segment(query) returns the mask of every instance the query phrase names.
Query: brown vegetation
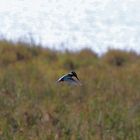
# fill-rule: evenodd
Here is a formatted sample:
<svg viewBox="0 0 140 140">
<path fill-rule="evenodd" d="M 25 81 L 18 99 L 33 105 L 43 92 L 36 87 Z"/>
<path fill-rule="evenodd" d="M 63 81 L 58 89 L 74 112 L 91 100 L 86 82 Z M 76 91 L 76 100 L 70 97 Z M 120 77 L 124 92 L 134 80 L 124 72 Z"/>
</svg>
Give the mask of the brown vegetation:
<svg viewBox="0 0 140 140">
<path fill-rule="evenodd" d="M 140 138 L 140 60 L 140 56 L 133 52 L 126 52 L 118 50 L 111 50 L 99 58 L 95 53 L 88 49 L 85 49 L 79 52 L 66 52 L 64 53 L 55 51 L 37 46 L 20 43 L 15 44 L 7 41 L 1 41 L 0 44 L 0 139 L 3 140 L 139 140 Z M 59 76 L 70 71 L 71 69 L 75 69 L 82 83 L 82 86 L 57 85 L 55 82 Z"/>
</svg>

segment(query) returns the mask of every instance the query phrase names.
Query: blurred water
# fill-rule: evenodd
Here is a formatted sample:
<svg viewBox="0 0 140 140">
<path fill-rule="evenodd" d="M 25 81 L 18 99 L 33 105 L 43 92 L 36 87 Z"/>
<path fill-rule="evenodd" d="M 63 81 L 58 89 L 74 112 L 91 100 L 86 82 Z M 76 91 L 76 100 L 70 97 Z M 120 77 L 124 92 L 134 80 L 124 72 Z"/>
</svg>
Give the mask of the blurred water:
<svg viewBox="0 0 140 140">
<path fill-rule="evenodd" d="M 83 47 L 87 47 L 91 48 L 97 52 L 102 53 L 106 51 L 108 47 L 111 47 L 125 49 L 133 49 L 140 52 L 140 7 L 140 0 L 77 0 L 20 0 L 0 0 L 0 31 L 1 37 L 16 41 L 19 39 L 30 42 L 31 38 L 37 43 L 40 43 L 45 46 L 48 46 L 53 48 L 62 49 L 67 48 L 75 50 L 80 49 Z"/>
</svg>

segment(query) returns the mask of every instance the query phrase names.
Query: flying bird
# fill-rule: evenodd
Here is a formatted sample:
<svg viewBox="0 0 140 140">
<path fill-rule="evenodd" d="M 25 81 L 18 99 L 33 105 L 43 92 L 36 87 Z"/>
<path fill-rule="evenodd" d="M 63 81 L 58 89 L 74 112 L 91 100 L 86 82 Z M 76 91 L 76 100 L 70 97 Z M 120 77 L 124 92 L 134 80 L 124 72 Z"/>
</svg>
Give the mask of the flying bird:
<svg viewBox="0 0 140 140">
<path fill-rule="evenodd" d="M 72 71 L 70 73 L 64 75 L 57 80 L 57 83 L 65 82 L 69 84 L 73 84 L 73 85 L 81 85 L 81 84 L 77 75 L 76 72 Z M 76 79 L 72 78 L 75 77 Z M 76 80 L 76 79 L 78 79 Z"/>
</svg>

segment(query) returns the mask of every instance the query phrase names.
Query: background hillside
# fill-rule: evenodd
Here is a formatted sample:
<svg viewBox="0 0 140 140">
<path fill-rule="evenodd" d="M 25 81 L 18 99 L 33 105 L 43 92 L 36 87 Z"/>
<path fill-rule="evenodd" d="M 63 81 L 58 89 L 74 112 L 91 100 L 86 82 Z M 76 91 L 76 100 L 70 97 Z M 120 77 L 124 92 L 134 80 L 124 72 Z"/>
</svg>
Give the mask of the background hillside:
<svg viewBox="0 0 140 140">
<path fill-rule="evenodd" d="M 4 40 L 0 42 L 0 139 L 3 140 L 79 140 L 140 140 L 140 62 L 140 56 L 133 52 L 126 52 L 118 50 L 110 50 L 100 57 L 95 53 L 88 49 L 84 49 L 78 52 L 68 52 L 70 51 L 60 52 L 34 45 L 30 45 L 20 42 L 15 44 Z M 59 77 L 73 69 L 76 71 L 83 85 L 79 86 L 57 85 L 55 82 Z"/>
</svg>

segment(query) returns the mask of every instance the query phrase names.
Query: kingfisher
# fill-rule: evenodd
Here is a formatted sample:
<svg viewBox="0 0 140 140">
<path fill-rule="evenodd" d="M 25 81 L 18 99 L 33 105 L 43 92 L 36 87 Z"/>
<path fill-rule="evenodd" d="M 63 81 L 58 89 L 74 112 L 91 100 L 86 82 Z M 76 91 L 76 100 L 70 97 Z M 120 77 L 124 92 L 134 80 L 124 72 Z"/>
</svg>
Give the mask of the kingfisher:
<svg viewBox="0 0 140 140">
<path fill-rule="evenodd" d="M 66 74 L 59 78 L 57 81 L 57 83 L 66 82 L 70 84 L 73 84 L 73 85 L 81 85 L 81 83 L 79 82 L 79 79 L 77 75 L 76 72 L 72 71 L 70 73 Z M 76 79 L 72 78 L 75 77 Z M 76 80 L 76 79 L 78 79 Z"/>
</svg>

